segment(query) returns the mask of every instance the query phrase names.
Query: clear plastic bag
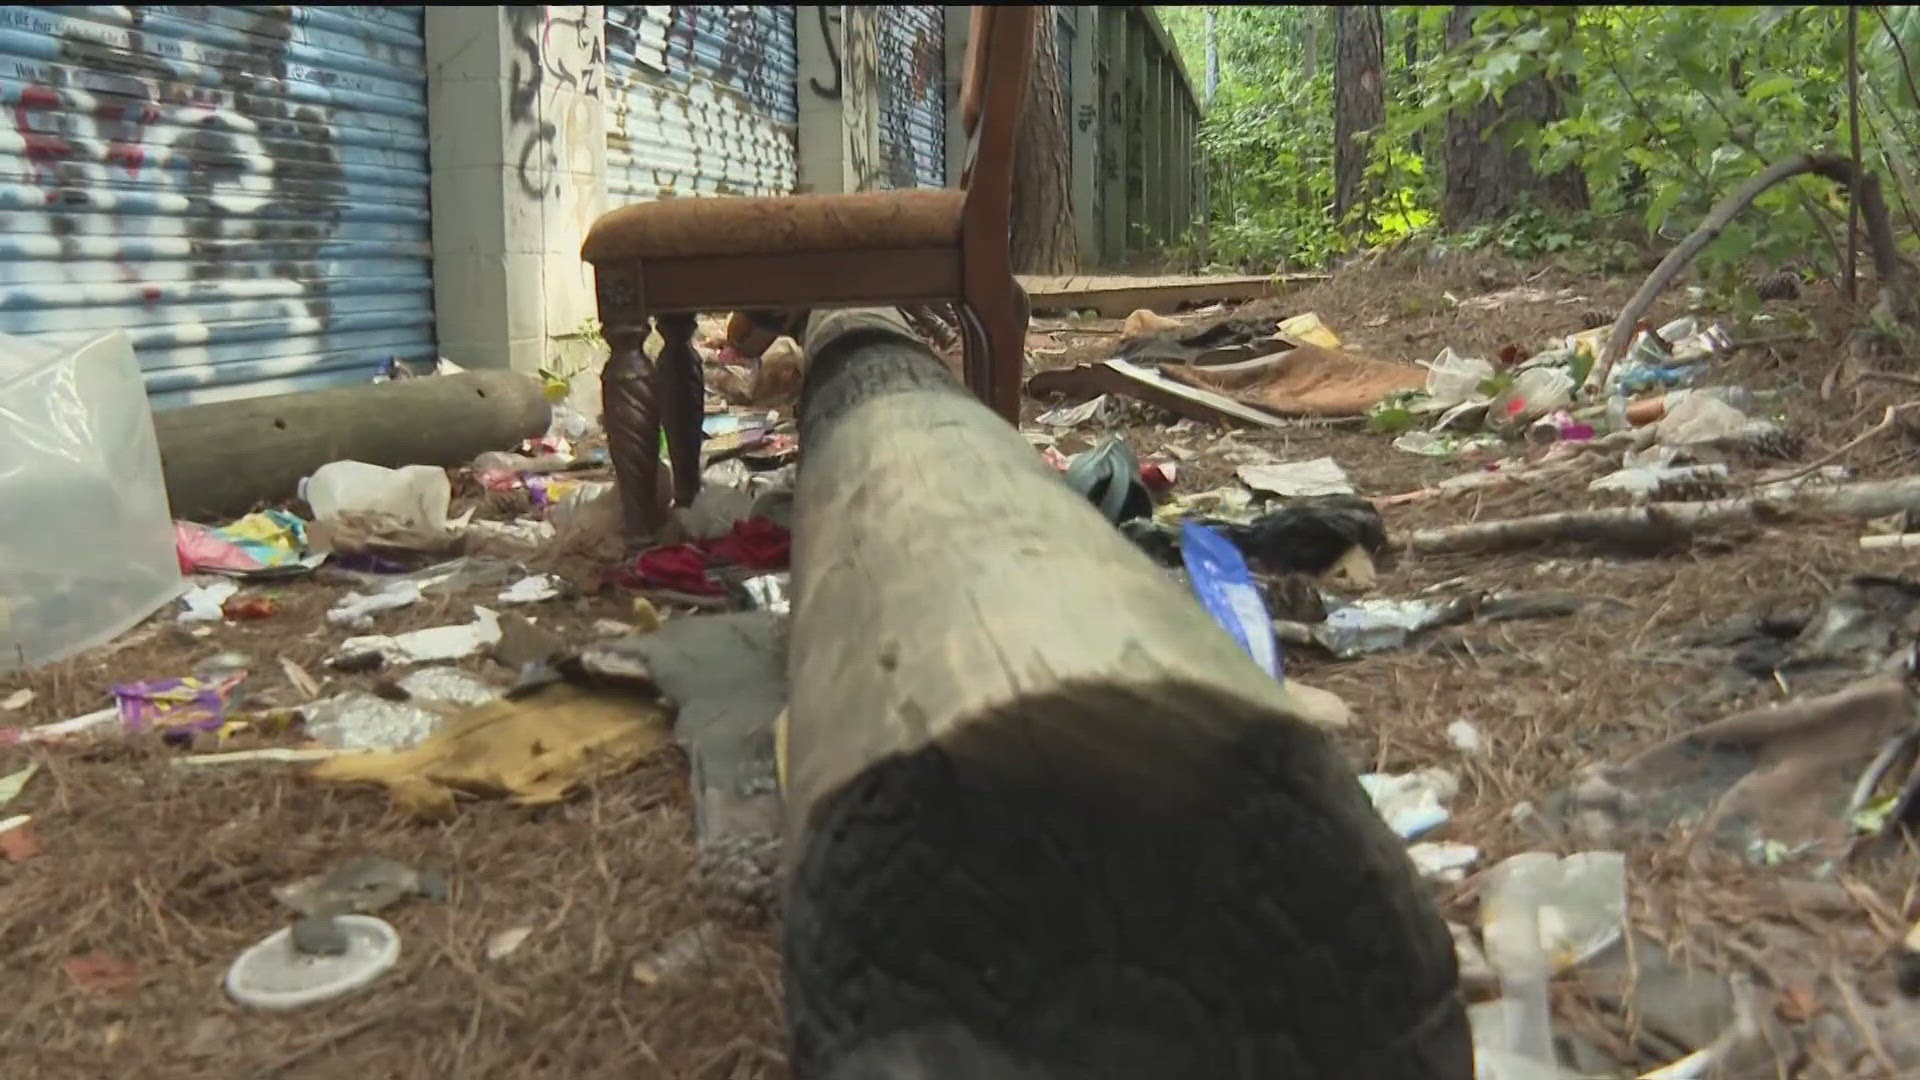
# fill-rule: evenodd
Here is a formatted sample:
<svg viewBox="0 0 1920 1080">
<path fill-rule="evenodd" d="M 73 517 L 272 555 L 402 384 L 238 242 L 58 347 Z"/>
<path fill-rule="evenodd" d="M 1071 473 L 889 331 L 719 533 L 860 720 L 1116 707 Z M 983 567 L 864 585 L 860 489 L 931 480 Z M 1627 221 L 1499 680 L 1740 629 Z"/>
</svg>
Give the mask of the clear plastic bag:
<svg viewBox="0 0 1920 1080">
<path fill-rule="evenodd" d="M 8 509 L 0 518 L 0 671 L 56 661 L 113 639 L 177 596 L 186 588 L 175 550 L 174 532 L 144 382 L 125 332 L 24 338 L 0 334 L 0 444 L 8 448 L 0 464 L 0 493 Z"/>
</svg>

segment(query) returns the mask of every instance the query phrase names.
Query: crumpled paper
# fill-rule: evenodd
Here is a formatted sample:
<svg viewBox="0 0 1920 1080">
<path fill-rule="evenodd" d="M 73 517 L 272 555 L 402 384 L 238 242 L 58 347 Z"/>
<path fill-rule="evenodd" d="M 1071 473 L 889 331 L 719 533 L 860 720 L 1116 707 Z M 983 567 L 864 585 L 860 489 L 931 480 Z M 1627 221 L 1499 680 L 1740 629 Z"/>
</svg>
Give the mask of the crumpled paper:
<svg viewBox="0 0 1920 1080">
<path fill-rule="evenodd" d="M 342 755 L 319 764 L 311 775 L 324 781 L 376 783 L 388 787 L 398 809 L 423 817 L 441 819 L 454 813 L 456 793 L 505 798 L 519 806 L 557 803 L 579 784 L 628 770 L 671 742 L 671 711 L 656 698 L 634 690 L 590 688 L 557 681 L 525 695 L 484 705 L 451 719 L 424 742 L 408 750 Z"/>
</svg>

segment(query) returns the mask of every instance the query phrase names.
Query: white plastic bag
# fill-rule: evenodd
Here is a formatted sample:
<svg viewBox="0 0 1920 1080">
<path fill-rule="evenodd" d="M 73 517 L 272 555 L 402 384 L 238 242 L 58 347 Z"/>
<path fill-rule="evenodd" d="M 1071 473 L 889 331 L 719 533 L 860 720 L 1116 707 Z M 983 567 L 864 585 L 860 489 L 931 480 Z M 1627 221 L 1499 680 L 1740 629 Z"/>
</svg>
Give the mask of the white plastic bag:
<svg viewBox="0 0 1920 1080">
<path fill-rule="evenodd" d="M 1565 369 L 1554 367 L 1539 367 L 1520 372 L 1506 391 L 1495 400 L 1488 415 L 1512 424 L 1524 425 L 1571 405 L 1575 382 Z"/>
<path fill-rule="evenodd" d="M 447 530 L 452 487 L 444 469 L 434 466 L 412 465 L 396 470 L 356 461 L 336 461 L 323 466 L 300 484 L 299 495 L 312 508 L 315 522 L 331 522 L 346 514 L 387 517 L 404 526 L 433 534 Z"/>
<path fill-rule="evenodd" d="M 101 335 L 0 336 L 0 461 L 0 495 L 8 509 L 0 517 L 0 671 L 52 662 L 111 640 L 178 596 L 187 585 L 180 572 L 155 434 L 142 377 L 126 333 L 115 330 Z"/>
<path fill-rule="evenodd" d="M 1484 397 L 1479 387 L 1495 375 L 1493 364 L 1483 359 L 1463 357 L 1447 346 L 1436 359 L 1428 365 L 1427 393 L 1434 402 L 1448 407 Z"/>
</svg>

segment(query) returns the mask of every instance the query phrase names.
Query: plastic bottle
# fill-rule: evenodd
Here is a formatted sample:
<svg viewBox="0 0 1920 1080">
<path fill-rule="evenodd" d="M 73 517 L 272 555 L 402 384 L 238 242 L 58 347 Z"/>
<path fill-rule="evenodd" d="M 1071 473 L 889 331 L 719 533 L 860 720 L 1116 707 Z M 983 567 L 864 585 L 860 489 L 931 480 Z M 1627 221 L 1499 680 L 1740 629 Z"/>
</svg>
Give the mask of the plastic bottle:
<svg viewBox="0 0 1920 1080">
<path fill-rule="evenodd" d="M 434 466 L 412 465 L 397 470 L 350 460 L 333 462 L 319 468 L 299 485 L 299 496 L 310 505 L 316 521 L 334 520 L 345 514 L 377 514 L 390 516 L 419 528 L 437 531 L 446 527 L 452 487 L 444 470 Z"/>
</svg>

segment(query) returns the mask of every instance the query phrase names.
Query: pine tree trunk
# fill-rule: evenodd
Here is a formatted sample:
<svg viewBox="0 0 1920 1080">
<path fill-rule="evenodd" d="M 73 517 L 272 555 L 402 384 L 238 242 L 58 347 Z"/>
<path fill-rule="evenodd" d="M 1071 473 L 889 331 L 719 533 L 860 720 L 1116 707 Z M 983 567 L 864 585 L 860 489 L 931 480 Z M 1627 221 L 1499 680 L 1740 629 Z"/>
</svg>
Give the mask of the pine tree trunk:
<svg viewBox="0 0 1920 1080">
<path fill-rule="evenodd" d="M 1512 122 L 1546 123 L 1565 116 L 1563 98 L 1569 87 L 1565 79 L 1556 84 L 1543 75 L 1527 79 L 1511 88 L 1498 103 L 1490 95 L 1471 108 L 1451 112 L 1446 124 L 1445 183 L 1441 211 L 1442 226 L 1451 231 L 1514 214 L 1530 201 L 1546 210 L 1582 211 L 1589 205 L 1584 176 L 1575 166 L 1549 177 L 1539 177 L 1526 150 L 1510 146 L 1501 129 Z M 1444 44 L 1448 53 L 1471 47 L 1476 7 L 1457 4 L 1448 14 Z"/>
<path fill-rule="evenodd" d="M 1335 9 L 1336 64 L 1334 73 L 1335 107 L 1335 216 L 1349 231 L 1363 228 L 1377 194 L 1377 185 L 1365 176 L 1372 140 L 1385 123 L 1384 34 L 1381 12 L 1377 7 L 1345 6 Z"/>
<path fill-rule="evenodd" d="M 1078 269 L 1077 233 L 1071 204 L 1070 148 L 1066 106 L 1056 53 L 1057 23 L 1052 6 L 1042 6 L 1035 37 L 1035 61 L 1016 143 L 1011 214 L 1011 255 L 1017 273 L 1068 274 Z"/>
</svg>

